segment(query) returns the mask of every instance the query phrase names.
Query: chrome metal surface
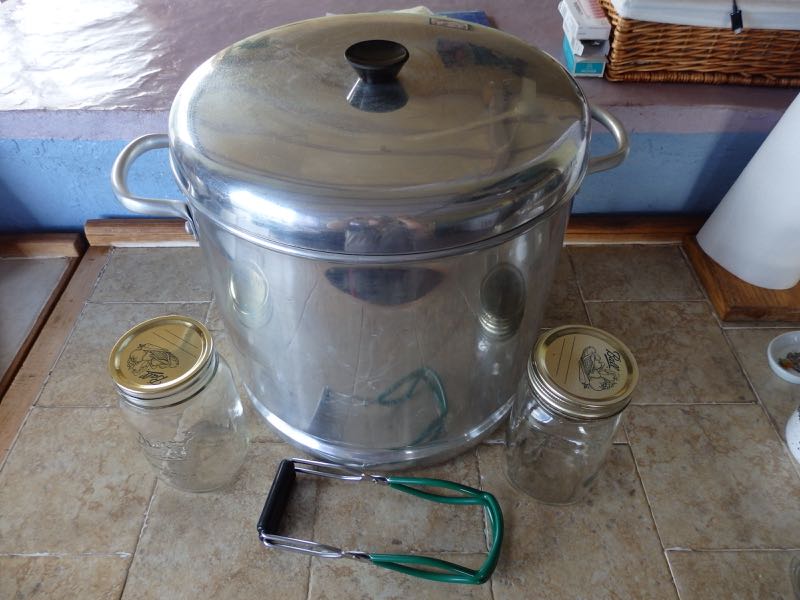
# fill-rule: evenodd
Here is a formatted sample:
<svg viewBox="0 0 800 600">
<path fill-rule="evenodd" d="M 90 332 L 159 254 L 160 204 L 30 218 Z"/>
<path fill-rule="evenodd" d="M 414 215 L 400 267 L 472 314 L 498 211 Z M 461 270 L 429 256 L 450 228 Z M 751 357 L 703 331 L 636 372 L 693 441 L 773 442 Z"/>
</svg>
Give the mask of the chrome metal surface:
<svg viewBox="0 0 800 600">
<path fill-rule="evenodd" d="M 388 483 L 386 476 L 371 474 L 334 463 L 298 458 L 291 459 L 295 466 L 295 471 L 307 474 L 348 481 L 363 481 L 368 480 L 377 483 L 384 484 Z"/>
<path fill-rule="evenodd" d="M 602 156 L 590 157 L 588 167 L 588 173 L 594 173 L 615 168 L 624 161 L 628 154 L 630 149 L 629 139 L 626 131 L 622 123 L 607 110 L 591 103 L 589 106 L 592 119 L 598 121 L 611 133 L 615 140 L 616 148 L 613 152 Z"/>
<path fill-rule="evenodd" d="M 288 246 L 351 255 L 402 255 L 466 246 L 518 228 L 574 194 L 586 168 L 589 119 L 588 105 L 573 78 L 553 58 L 505 33 L 478 25 L 406 14 L 359 14 L 314 19 L 270 30 L 232 45 L 204 63 L 187 80 L 176 97 L 170 116 L 171 155 L 177 180 L 196 212 L 238 233 Z M 352 104 L 359 78 L 345 57 L 346 49 L 366 39 L 392 40 L 407 48 L 409 59 L 392 84 L 370 84 L 370 110 Z M 402 86 L 402 106 L 396 105 L 399 91 L 392 86 Z M 381 94 L 392 107 L 380 109 Z"/>
<path fill-rule="evenodd" d="M 346 465 L 392 469 L 440 461 L 459 453 L 489 433 L 506 415 L 541 322 L 541 317 L 559 253 L 570 205 L 568 201 L 502 243 L 482 250 L 405 263 L 362 264 L 357 256 L 349 263 L 308 258 L 265 249 L 216 225 L 201 212 L 196 215 L 200 244 L 207 262 L 215 297 L 236 351 L 240 377 L 256 409 L 286 439 L 314 455 Z M 239 264 L 256 264 L 271 293 L 262 318 L 252 312 L 243 318 L 230 294 L 230 276 Z M 503 336 L 488 332 L 480 315 L 498 314 L 497 297 L 486 293 L 485 279 L 499 272 L 512 272 L 521 279 L 511 317 L 503 321 Z"/>
<path fill-rule="evenodd" d="M 271 534 L 267 534 L 262 532 L 259 537 L 264 546 L 277 548 L 288 551 L 316 556 L 322 558 L 349 558 L 359 560 L 370 560 L 369 554 L 361 551 L 349 551 L 336 547 L 312 541 Z"/>
<path fill-rule="evenodd" d="M 111 180 L 112 189 L 120 203 L 133 212 L 141 213 L 154 216 L 179 217 L 191 223 L 191 217 L 186 200 L 145 198 L 133 195 L 127 187 L 127 176 L 131 166 L 142 154 L 156 149 L 169 148 L 169 136 L 165 134 L 149 134 L 140 137 L 127 144 L 117 157 L 112 167 Z"/>
<path fill-rule="evenodd" d="M 115 189 L 129 208 L 154 215 L 186 211 L 199 239 L 221 314 L 237 352 L 240 376 L 256 410 L 288 440 L 312 454 L 354 467 L 401 468 L 444 460 L 475 444 L 506 417 L 540 324 L 573 197 L 587 171 L 611 168 L 627 154 L 627 136 L 618 121 L 601 108 L 590 108 L 575 80 L 551 57 L 497 30 L 416 15 L 368 14 L 315 19 L 271 30 L 236 43 L 201 65 L 182 87 L 171 110 L 169 139 L 171 168 L 189 206 L 132 197 L 125 186 L 126 166 L 149 145 L 137 141 L 126 150 L 114 170 Z M 343 55 L 356 42 L 383 38 L 408 50 L 408 60 L 393 80 L 360 79 Z M 617 141 L 617 149 L 590 162 L 587 151 L 591 117 L 607 127 Z"/>
</svg>

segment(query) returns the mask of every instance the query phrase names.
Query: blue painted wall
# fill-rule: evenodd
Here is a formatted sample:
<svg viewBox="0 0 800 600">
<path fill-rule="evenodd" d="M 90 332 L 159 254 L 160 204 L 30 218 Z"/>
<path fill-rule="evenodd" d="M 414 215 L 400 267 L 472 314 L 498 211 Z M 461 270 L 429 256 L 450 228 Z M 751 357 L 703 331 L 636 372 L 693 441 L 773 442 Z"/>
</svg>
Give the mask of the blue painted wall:
<svg viewBox="0 0 800 600">
<path fill-rule="evenodd" d="M 575 213 L 708 213 L 715 207 L 766 137 L 766 133 L 706 133 L 678 134 L 634 132 L 631 136 L 631 152 L 627 161 L 617 169 L 587 177 L 574 205 Z M 109 175 L 112 163 L 126 141 L 79 141 L 55 139 L 0 139 L 0 231 L 33 231 L 80 230 L 88 219 L 131 215 L 119 206 L 110 190 Z M 131 187 L 137 194 L 161 197 L 179 197 L 179 192 L 172 182 L 166 151 L 148 153 L 136 163 L 131 173 Z M 593 152 L 600 153 L 611 148 L 611 136 L 599 133 L 593 143 Z"/>
<path fill-rule="evenodd" d="M 63 230 L 82 231 L 84 222 L 89 219 L 132 215 L 118 204 L 111 190 L 109 178 L 112 165 L 118 153 L 125 146 L 126 141 L 76 141 L 55 139 L 19 140 L 0 140 L 0 199 L 3 209 L 0 219 L 0 231 L 52 231 Z M 167 150 L 150 152 L 136 162 L 130 173 L 130 187 L 142 195 L 181 197 L 169 170 Z"/>
</svg>

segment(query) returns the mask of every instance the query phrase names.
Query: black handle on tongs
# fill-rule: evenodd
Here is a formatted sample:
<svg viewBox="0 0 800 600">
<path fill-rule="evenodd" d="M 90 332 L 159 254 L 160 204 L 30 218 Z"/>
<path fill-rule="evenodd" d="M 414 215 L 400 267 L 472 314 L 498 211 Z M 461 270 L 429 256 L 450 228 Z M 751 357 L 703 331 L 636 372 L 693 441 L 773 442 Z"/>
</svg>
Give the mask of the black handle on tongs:
<svg viewBox="0 0 800 600">
<path fill-rule="evenodd" d="M 279 526 L 285 512 L 292 489 L 296 480 L 296 473 L 293 461 L 289 459 L 284 459 L 280 463 L 275 477 L 270 488 L 266 501 L 257 524 L 258 534 L 272 535 L 277 534 Z"/>
</svg>

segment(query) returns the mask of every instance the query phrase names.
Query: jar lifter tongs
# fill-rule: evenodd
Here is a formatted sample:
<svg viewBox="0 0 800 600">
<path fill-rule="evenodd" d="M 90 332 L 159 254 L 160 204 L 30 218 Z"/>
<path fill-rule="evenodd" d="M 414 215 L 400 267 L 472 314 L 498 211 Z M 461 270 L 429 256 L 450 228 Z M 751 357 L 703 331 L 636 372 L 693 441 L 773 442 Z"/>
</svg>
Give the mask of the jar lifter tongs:
<svg viewBox="0 0 800 600">
<path fill-rule="evenodd" d="M 398 477 L 366 473 L 339 465 L 320 461 L 293 458 L 281 460 L 257 525 L 260 540 L 265 546 L 327 558 L 348 558 L 371 562 L 375 565 L 430 580 L 449 583 L 480 584 L 486 582 L 496 568 L 503 536 L 503 519 L 500 507 L 495 497 L 490 493 L 446 480 L 410 477 Z M 484 506 L 492 531 L 492 543 L 484 563 L 476 570 L 447 561 L 431 557 L 413 555 L 372 553 L 355 550 L 345 550 L 313 541 L 276 535 L 298 473 L 355 482 L 367 481 L 385 485 L 420 498 L 444 504 Z M 422 487 L 440 488 L 459 495 L 442 495 L 420 489 Z"/>
</svg>

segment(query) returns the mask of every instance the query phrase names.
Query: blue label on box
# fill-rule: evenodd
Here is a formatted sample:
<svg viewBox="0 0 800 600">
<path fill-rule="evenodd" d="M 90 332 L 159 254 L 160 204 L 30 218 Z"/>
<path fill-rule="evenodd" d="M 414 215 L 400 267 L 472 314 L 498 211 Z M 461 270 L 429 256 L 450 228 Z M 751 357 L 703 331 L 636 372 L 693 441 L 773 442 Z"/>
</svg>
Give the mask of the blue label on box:
<svg viewBox="0 0 800 600">
<path fill-rule="evenodd" d="M 439 15 L 475 23 L 486 26 L 492 26 L 485 12 L 477 10 L 471 11 L 448 11 L 436 13 Z"/>
<path fill-rule="evenodd" d="M 574 54 L 567 38 L 564 36 L 562 46 L 565 58 L 567 68 L 573 75 L 596 76 L 603 76 L 605 65 L 605 59 L 601 60 L 593 59 L 586 59 L 580 56 Z"/>
</svg>

